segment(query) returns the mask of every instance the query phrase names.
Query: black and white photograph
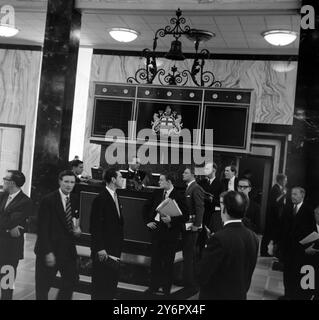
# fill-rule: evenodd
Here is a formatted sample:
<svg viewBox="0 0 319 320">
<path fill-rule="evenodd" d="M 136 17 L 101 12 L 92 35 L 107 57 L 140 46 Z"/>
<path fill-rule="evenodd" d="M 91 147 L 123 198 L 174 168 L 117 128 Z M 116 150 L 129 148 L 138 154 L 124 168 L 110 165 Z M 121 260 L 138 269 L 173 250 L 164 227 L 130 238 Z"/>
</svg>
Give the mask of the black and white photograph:
<svg viewBox="0 0 319 320">
<path fill-rule="evenodd" d="M 104 300 L 112 307 L 105 312 L 112 316 L 150 317 L 156 314 L 170 319 L 189 314 L 205 317 L 214 307 L 212 301 L 246 300 L 251 301 L 319 301 L 319 0 L 0 0 L 0 300 Z"/>
</svg>

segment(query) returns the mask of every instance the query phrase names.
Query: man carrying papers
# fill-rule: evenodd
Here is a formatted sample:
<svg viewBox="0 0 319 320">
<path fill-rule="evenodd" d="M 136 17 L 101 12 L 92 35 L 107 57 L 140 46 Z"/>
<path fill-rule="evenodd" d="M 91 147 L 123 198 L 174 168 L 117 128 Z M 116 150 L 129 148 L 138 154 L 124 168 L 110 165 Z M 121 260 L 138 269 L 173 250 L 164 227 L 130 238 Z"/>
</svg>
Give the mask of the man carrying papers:
<svg viewBox="0 0 319 320">
<path fill-rule="evenodd" d="M 173 185 L 174 181 L 173 175 L 169 173 L 160 174 L 159 185 L 161 189 L 154 192 L 152 200 L 150 200 L 144 211 L 144 218 L 148 227 L 152 233 L 151 268 L 151 276 L 149 289 L 145 292 L 149 294 L 155 294 L 161 287 L 165 296 L 169 296 L 173 279 L 173 268 L 176 250 L 180 234 L 185 223 L 188 219 L 188 212 L 185 197 L 175 189 Z"/>
</svg>

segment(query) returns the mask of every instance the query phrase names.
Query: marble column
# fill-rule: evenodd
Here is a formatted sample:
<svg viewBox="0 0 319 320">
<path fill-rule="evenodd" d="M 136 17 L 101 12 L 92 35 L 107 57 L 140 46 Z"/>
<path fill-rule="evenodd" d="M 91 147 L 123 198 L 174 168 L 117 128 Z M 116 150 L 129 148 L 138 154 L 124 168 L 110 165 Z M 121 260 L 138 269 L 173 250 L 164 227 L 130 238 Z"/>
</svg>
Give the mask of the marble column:
<svg viewBox="0 0 319 320">
<path fill-rule="evenodd" d="M 303 29 L 301 23 L 297 79 L 293 128 L 292 141 L 288 155 L 287 167 L 288 179 L 290 185 L 300 185 L 306 188 L 308 197 L 313 203 L 318 202 L 319 182 L 319 71 L 319 2 L 316 0 L 304 0 L 301 6 L 310 5 L 315 9 L 315 29 Z"/>
<path fill-rule="evenodd" d="M 39 200 L 45 194 L 55 189 L 58 184 L 58 172 L 67 168 L 69 151 L 72 116 L 75 86 L 77 62 L 80 38 L 81 18 L 81 14 L 73 8 L 75 1 L 55 0 L 48 0 L 45 34 L 40 82 L 39 100 L 38 105 L 36 129 L 31 196 L 37 204 Z"/>
</svg>

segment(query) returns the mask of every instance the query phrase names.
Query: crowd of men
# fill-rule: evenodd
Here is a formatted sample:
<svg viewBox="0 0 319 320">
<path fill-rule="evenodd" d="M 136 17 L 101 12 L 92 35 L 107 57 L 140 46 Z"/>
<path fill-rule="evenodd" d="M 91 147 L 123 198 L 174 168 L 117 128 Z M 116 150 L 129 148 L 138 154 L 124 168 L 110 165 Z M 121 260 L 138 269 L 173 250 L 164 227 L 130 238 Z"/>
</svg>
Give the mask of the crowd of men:
<svg viewBox="0 0 319 320">
<path fill-rule="evenodd" d="M 259 243 L 256 233 L 260 233 L 260 207 L 251 196 L 252 185 L 249 177 L 236 177 L 236 167 L 229 165 L 224 168 L 224 179 L 220 180 L 216 177 L 217 165 L 212 162 L 205 165 L 205 176 L 196 181 L 193 166 L 186 167 L 182 176 L 186 189 L 178 189 L 175 184 L 176 175 L 165 172 L 160 174 L 159 189 L 154 191 L 143 212 L 144 221 L 151 234 L 151 267 L 149 287 L 144 294 L 149 297 L 161 295 L 169 300 L 174 279 L 174 262 L 178 244 L 182 242 L 183 268 L 181 285 L 199 294 L 199 299 L 246 299 L 257 260 Z M 39 205 L 37 225 L 37 240 L 35 246 L 36 261 L 35 278 L 36 298 L 42 300 L 48 299 L 48 293 L 59 270 L 60 284 L 57 299 L 70 300 L 79 280 L 77 261 L 76 241 L 81 234 L 79 219 L 79 200 L 74 188 L 83 170 L 83 162 L 77 159 L 72 162 L 72 170 L 64 170 L 58 175 L 59 188 L 44 197 Z M 319 250 L 318 241 L 301 245 L 300 241 L 313 232 L 319 233 L 319 206 L 315 210 L 305 201 L 306 191 L 300 187 L 293 187 L 290 193 L 286 190 L 287 176 L 279 174 L 271 190 L 268 204 L 265 230 L 261 245 L 261 255 L 276 255 L 283 264 L 285 299 L 318 299 L 318 284 L 311 290 L 304 290 L 300 284 L 302 276 L 300 270 L 303 265 L 319 266 Z M 92 300 L 115 299 L 119 277 L 125 220 L 122 213 L 122 206 L 116 191 L 123 186 L 123 176 L 118 168 L 108 168 L 103 174 L 105 186 L 93 201 L 90 218 L 92 274 Z M 34 208 L 31 199 L 20 190 L 26 180 L 22 172 L 15 170 L 9 170 L 4 178 L 3 191 L 0 195 L 0 271 L 5 266 L 12 266 L 15 278 L 19 260 L 23 259 L 24 235 L 27 218 L 33 214 Z M 168 199 L 174 200 L 181 214 L 173 216 L 161 213 L 158 208 L 161 203 Z M 12 299 L 13 286 L 1 287 L 1 299 Z M 6 274 L 1 271 L 0 280 Z"/>
</svg>

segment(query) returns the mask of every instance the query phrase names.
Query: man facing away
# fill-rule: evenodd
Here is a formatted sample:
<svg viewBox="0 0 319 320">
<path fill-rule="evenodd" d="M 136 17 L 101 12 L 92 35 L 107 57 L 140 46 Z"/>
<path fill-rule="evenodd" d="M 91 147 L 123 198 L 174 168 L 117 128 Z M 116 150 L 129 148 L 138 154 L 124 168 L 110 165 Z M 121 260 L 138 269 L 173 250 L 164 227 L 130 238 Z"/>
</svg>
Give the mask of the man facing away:
<svg viewBox="0 0 319 320">
<path fill-rule="evenodd" d="M 199 299 L 210 300 L 245 300 L 251 283 L 252 275 L 256 265 L 258 252 L 258 239 L 254 232 L 245 227 L 240 220 L 244 217 L 246 206 L 246 199 L 244 194 L 233 191 L 229 191 L 224 195 L 221 214 L 224 225 L 223 229 L 213 234 L 204 250 L 200 268 L 200 275 L 199 279 L 200 285 L 200 292 Z"/>
<path fill-rule="evenodd" d="M 188 219 L 188 208 L 187 208 L 185 196 L 178 191 L 174 187 L 173 183 L 175 179 L 171 173 L 161 173 L 159 180 L 159 184 L 162 190 L 155 191 L 151 200 L 145 210 L 144 219 L 146 220 L 147 226 L 152 232 L 151 265 L 151 273 L 150 286 L 146 293 L 153 294 L 157 292 L 161 286 L 164 294 L 167 298 L 169 296 L 173 280 L 175 254 L 178 245 L 178 241 L 185 223 Z M 168 198 L 176 201 L 182 215 L 178 216 L 158 215 L 156 209 L 160 203 Z"/>
<path fill-rule="evenodd" d="M 123 179 L 120 171 L 113 168 L 109 168 L 103 174 L 103 178 L 106 184 L 105 188 L 94 200 L 92 206 L 90 220 L 91 246 L 91 257 L 93 261 L 92 276 L 92 300 L 111 300 L 115 297 L 119 276 L 119 261 L 121 256 L 123 241 L 123 217 L 121 213 L 121 206 L 118 199 L 116 190 L 122 187 Z"/>
<path fill-rule="evenodd" d="M 185 193 L 190 219 L 189 222 L 191 223 L 190 227 L 186 230 L 182 232 L 183 250 L 183 271 L 184 285 L 189 288 L 196 289 L 197 287 L 197 283 L 196 279 L 197 275 L 197 261 L 198 257 L 197 242 L 198 236 L 202 228 L 203 219 L 204 211 L 204 190 L 195 182 L 194 167 L 186 167 L 183 173 L 183 180 L 187 185 Z"/>
<path fill-rule="evenodd" d="M 77 255 L 75 243 L 76 237 L 80 236 L 78 201 L 76 195 L 72 193 L 75 183 L 75 176 L 72 171 L 66 170 L 59 173 L 59 189 L 45 196 L 40 203 L 38 218 L 38 235 L 35 247 L 36 261 L 36 269 L 35 273 L 36 283 L 36 300 L 48 300 L 48 293 L 58 270 L 61 275 L 61 284 L 59 292 L 57 296 L 57 300 L 71 300 L 76 285 L 78 281 L 77 260 Z"/>
<path fill-rule="evenodd" d="M 26 221 L 27 217 L 31 216 L 33 212 L 33 204 L 29 197 L 25 195 L 21 189 L 25 182 L 25 177 L 22 172 L 15 170 L 8 170 L 5 177 L 3 179 L 3 193 L 0 194 L 0 272 L 0 283 L 3 276 L 9 276 L 10 270 L 13 270 L 13 276 L 15 278 L 19 261 L 24 258 L 24 233 L 26 226 Z M 13 294 L 13 281 L 8 280 L 8 288 L 1 287 L 1 300 L 12 300 Z M 1 273 L 5 270 L 8 274 Z"/>
</svg>

